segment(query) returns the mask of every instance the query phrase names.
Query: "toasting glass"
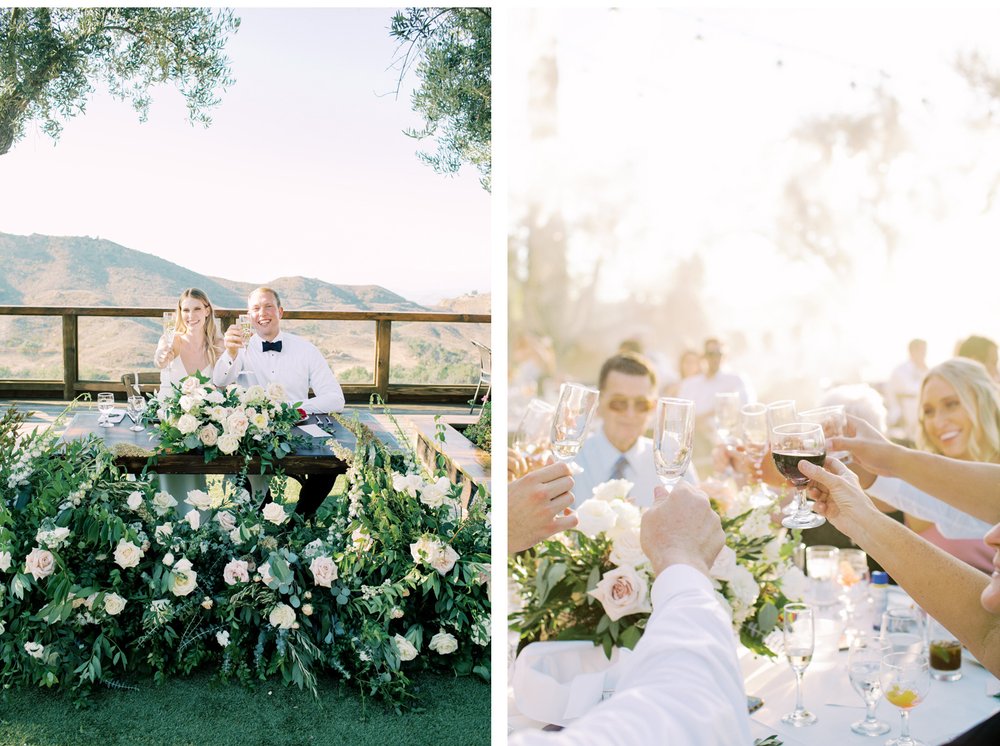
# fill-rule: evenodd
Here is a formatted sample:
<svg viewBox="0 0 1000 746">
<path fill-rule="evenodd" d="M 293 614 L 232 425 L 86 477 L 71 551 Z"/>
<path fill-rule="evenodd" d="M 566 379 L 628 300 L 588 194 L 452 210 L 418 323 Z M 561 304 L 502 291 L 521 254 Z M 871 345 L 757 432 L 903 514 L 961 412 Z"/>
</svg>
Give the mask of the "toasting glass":
<svg viewBox="0 0 1000 746">
<path fill-rule="evenodd" d="M 683 477 L 692 456 L 695 424 L 694 401 L 674 398 L 662 398 L 658 399 L 654 427 L 654 467 L 661 482 L 669 491 Z"/>
<path fill-rule="evenodd" d="M 163 313 L 163 336 L 168 347 L 172 345 L 176 328 L 176 312 L 170 311 Z"/>
<path fill-rule="evenodd" d="M 242 314 L 238 316 L 237 323 L 241 333 L 243 346 L 246 347 L 250 340 L 253 334 L 253 327 L 249 314 Z"/>
<path fill-rule="evenodd" d="M 764 500 L 771 501 L 778 496 L 763 482 L 763 460 L 767 453 L 770 439 L 767 412 L 767 408 L 764 404 L 755 403 L 746 405 L 741 408 L 741 420 L 740 431 L 744 449 L 753 466 L 759 495 Z"/>
<path fill-rule="evenodd" d="M 784 606 L 783 613 L 783 638 L 785 655 L 796 676 L 796 703 L 794 711 L 782 717 L 782 722 L 797 727 L 813 724 L 817 721 L 816 715 L 803 708 L 801 686 L 804 672 L 812 658 L 815 641 L 814 611 L 809 605 L 792 603 Z"/>
<path fill-rule="evenodd" d="M 543 460 L 550 448 L 550 440 L 555 410 L 553 406 L 539 399 L 531 399 L 520 421 L 512 441 L 512 448 L 530 461 Z"/>
<path fill-rule="evenodd" d="M 813 423 L 821 426 L 827 439 L 843 436 L 847 422 L 845 407 L 841 405 L 832 405 L 824 407 L 808 410 L 799 414 L 800 421 Z M 828 451 L 828 455 L 849 464 L 850 456 L 849 451 Z"/>
<path fill-rule="evenodd" d="M 108 415 L 114 408 L 114 393 L 102 392 L 97 396 L 98 408 L 101 414 L 97 424 L 102 427 L 113 427 L 113 423 L 109 422 Z"/>
<path fill-rule="evenodd" d="M 772 456 L 778 471 L 797 489 L 793 503 L 796 509 L 784 518 L 782 523 L 785 527 L 802 529 L 818 527 L 825 522 L 825 518 L 813 512 L 805 496 L 805 489 L 811 481 L 798 470 L 798 463 L 802 460 L 806 460 L 818 466 L 822 466 L 825 460 L 825 442 L 822 427 L 809 423 L 794 423 L 775 427 L 771 432 L 771 444 Z"/>
<path fill-rule="evenodd" d="M 574 383 L 563 383 L 560 389 L 560 394 L 553 418 L 551 432 L 552 449 L 555 456 L 559 461 L 568 462 L 574 458 L 582 445 L 597 405 L 599 394 L 598 390 Z"/>
<path fill-rule="evenodd" d="M 886 746 L 924 746 L 923 742 L 917 741 L 910 736 L 908 716 L 911 709 L 921 703 L 925 698 L 930 685 L 929 663 L 925 655 L 909 651 L 905 652 L 887 652 L 882 659 L 880 675 L 882 689 L 887 700 L 901 711 L 901 733 L 899 737 L 886 742 Z"/>
<path fill-rule="evenodd" d="M 875 714 L 876 706 L 882 695 L 880 672 L 883 653 L 881 643 L 871 635 L 862 635 L 855 638 L 851 643 L 848 661 L 849 678 L 852 686 L 865 702 L 866 714 L 865 719 L 854 722 L 851 726 L 851 730 L 859 735 L 875 737 L 889 732 L 891 725 L 878 719 Z"/>
</svg>

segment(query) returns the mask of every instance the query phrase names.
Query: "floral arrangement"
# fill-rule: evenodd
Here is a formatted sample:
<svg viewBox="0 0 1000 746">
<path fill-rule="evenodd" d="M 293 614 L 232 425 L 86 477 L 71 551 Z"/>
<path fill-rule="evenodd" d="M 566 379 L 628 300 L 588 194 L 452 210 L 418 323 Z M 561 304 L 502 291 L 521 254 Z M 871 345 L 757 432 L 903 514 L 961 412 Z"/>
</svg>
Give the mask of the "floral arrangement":
<svg viewBox="0 0 1000 746">
<path fill-rule="evenodd" d="M 337 453 L 352 464 L 314 519 L 304 522 L 281 492 L 263 511 L 229 480 L 178 496 L 159 491 L 154 475 L 137 479 L 115 468 L 115 458 L 97 437 L 57 446 L 52 434 L 21 436 L 21 417 L 10 413 L 0 420 L 0 445 L 8 454 L 0 476 L 0 685 L 62 686 L 85 698 L 95 684 L 131 688 L 151 675 L 158 681 L 207 667 L 220 677 L 250 684 L 275 677 L 316 692 L 318 672 L 329 671 L 353 683 L 361 692 L 400 707 L 414 700 L 411 675 L 426 669 L 489 677 L 489 496 L 481 491 L 468 506 L 459 503 L 460 488 L 441 475 L 424 472 L 410 452 L 392 453 L 357 421 L 344 421 L 358 436 L 357 450 Z"/>
<path fill-rule="evenodd" d="M 163 387 L 149 403 L 148 412 L 156 414 L 155 426 L 160 440 L 159 451 L 169 453 L 203 450 L 206 464 L 223 455 L 238 455 L 248 462 L 255 457 L 261 459 L 262 471 L 272 470 L 275 461 L 289 454 L 293 448 L 292 428 L 305 417 L 305 412 L 286 402 L 285 388 L 278 383 L 271 383 L 266 387 L 256 385 L 245 388 L 233 383 L 223 390 L 211 387 L 207 378 L 198 373 L 183 379 L 177 387 Z"/>
<path fill-rule="evenodd" d="M 578 508 L 579 526 L 542 542 L 509 562 L 515 594 L 510 621 L 524 643 L 540 640 L 590 640 L 603 647 L 608 657 L 615 646 L 633 648 L 641 637 L 651 610 L 650 595 L 654 575 L 639 543 L 640 510 L 626 497 L 633 485 L 626 480 L 611 480 L 595 487 L 592 497 Z M 789 533 L 771 520 L 772 505 L 755 507 L 753 491 L 746 487 L 738 494 L 730 487 L 708 484 L 713 506 L 720 514 L 727 541 L 710 572 L 721 604 L 732 618 L 734 631 L 745 646 L 759 654 L 774 656 L 765 641 L 776 625 L 781 608 L 791 599 L 800 598 L 805 589 L 805 577 L 789 560 L 798 541 L 797 532 Z"/>
<path fill-rule="evenodd" d="M 478 447 L 486 451 L 490 451 L 492 442 L 491 435 L 491 401 L 486 401 L 482 407 L 479 419 L 464 431 L 464 435 Z"/>
</svg>

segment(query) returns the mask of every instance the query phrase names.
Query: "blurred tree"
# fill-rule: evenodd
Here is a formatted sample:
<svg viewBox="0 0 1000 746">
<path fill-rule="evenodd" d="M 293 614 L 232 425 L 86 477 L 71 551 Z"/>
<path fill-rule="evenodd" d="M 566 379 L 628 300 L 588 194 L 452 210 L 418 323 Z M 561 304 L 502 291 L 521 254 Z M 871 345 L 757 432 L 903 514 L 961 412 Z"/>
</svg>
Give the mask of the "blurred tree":
<svg viewBox="0 0 1000 746">
<path fill-rule="evenodd" d="M 174 82 L 186 100 L 191 121 L 209 125 L 208 109 L 220 102 L 215 90 L 231 85 L 229 62 L 222 52 L 229 35 L 237 30 L 240 22 L 231 11 L 194 8 L 66 8 L 22 7 L 0 9 L 0 155 L 6 154 L 23 135 L 27 122 L 39 120 L 45 133 L 57 140 L 64 121 L 84 111 L 95 82 L 101 79 L 115 98 L 129 100 L 144 122 L 151 101 L 150 88 L 157 83 Z"/>
<path fill-rule="evenodd" d="M 408 70 L 414 67 L 421 84 L 412 95 L 412 106 L 425 120 L 421 129 L 407 130 L 406 134 L 416 139 L 434 138 L 438 146 L 435 154 L 420 152 L 417 156 L 439 173 L 454 174 L 466 163 L 472 165 L 480 172 L 482 186 L 489 192 L 491 183 L 491 8 L 409 8 L 398 13 L 392 18 L 391 34 L 405 48 L 401 61 L 400 84 Z"/>
</svg>

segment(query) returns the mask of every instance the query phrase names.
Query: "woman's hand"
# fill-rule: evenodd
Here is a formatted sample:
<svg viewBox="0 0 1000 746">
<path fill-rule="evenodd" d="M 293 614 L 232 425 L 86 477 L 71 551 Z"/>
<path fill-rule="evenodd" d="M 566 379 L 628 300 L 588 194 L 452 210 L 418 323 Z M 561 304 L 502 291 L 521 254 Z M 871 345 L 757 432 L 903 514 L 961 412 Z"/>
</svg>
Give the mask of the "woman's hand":
<svg viewBox="0 0 1000 746">
<path fill-rule="evenodd" d="M 808 491 L 810 499 L 814 500 L 816 513 L 824 516 L 840 531 L 855 540 L 874 517 L 881 514 L 861 488 L 857 476 L 838 460 L 833 458 L 826 458 L 825 467 L 820 467 L 804 460 L 799 462 L 799 469 L 802 474 L 812 480 Z"/>
<path fill-rule="evenodd" d="M 157 367 L 162 369 L 176 357 L 176 353 L 173 345 L 177 343 L 175 337 L 174 344 L 168 345 L 166 341 L 165 336 L 161 336 L 153 359 L 154 363 Z"/>
</svg>

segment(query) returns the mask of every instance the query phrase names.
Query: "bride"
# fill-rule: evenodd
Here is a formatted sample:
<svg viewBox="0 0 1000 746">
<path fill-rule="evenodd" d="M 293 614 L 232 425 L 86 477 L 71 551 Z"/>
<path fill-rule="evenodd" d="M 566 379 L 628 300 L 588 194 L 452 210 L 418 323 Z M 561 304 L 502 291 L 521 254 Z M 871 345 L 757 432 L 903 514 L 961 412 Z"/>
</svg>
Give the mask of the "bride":
<svg viewBox="0 0 1000 746">
<path fill-rule="evenodd" d="M 161 371 L 161 387 L 177 386 L 182 379 L 197 372 L 210 379 L 216 361 L 223 350 L 223 342 L 216 325 L 213 306 L 204 292 L 196 288 L 190 288 L 183 291 L 178 299 L 175 331 L 171 334 L 165 334 L 161 337 L 154 355 L 154 362 Z"/>
</svg>

